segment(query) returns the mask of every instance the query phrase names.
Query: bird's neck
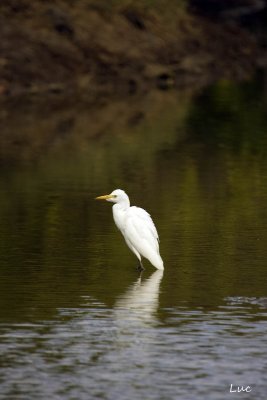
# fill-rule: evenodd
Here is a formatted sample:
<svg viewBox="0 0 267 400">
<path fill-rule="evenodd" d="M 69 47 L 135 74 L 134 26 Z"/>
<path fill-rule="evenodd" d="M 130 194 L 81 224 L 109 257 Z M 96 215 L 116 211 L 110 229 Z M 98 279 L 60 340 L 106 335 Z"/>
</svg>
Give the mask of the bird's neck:
<svg viewBox="0 0 267 400">
<path fill-rule="evenodd" d="M 130 203 L 129 199 L 124 199 L 124 200 L 120 202 L 113 205 L 113 209 L 116 210 L 120 210 L 125 211 L 130 207 Z"/>
</svg>

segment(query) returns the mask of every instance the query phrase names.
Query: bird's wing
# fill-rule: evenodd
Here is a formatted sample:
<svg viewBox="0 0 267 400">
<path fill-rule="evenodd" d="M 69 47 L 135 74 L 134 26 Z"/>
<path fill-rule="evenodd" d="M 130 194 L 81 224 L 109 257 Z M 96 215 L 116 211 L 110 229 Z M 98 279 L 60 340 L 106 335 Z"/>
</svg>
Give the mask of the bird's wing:
<svg viewBox="0 0 267 400">
<path fill-rule="evenodd" d="M 137 207 L 131 206 L 127 213 L 125 227 L 125 233 L 132 244 L 139 252 L 144 245 L 148 245 L 157 252 L 159 251 L 159 245 L 158 243 L 159 239 L 158 234 L 155 226 L 149 214 L 144 209 Z"/>
</svg>

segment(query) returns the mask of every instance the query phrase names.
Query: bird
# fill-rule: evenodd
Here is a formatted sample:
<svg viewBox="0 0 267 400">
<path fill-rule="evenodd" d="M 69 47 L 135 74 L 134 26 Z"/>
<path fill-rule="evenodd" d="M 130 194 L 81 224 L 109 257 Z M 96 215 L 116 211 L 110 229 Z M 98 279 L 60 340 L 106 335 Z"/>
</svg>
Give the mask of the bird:
<svg viewBox="0 0 267 400">
<path fill-rule="evenodd" d="M 130 201 L 128 195 L 122 189 L 116 189 L 109 194 L 96 197 L 95 200 L 105 200 L 114 203 L 112 208 L 114 221 L 117 227 L 121 232 L 130 250 L 135 254 L 139 261 L 138 269 L 140 271 L 144 270 L 142 261 L 142 257 L 147 258 L 154 267 L 160 270 L 164 270 L 164 264 L 159 251 L 159 237 L 155 226 L 149 213 L 142 208 L 134 206 L 130 206 Z"/>
</svg>

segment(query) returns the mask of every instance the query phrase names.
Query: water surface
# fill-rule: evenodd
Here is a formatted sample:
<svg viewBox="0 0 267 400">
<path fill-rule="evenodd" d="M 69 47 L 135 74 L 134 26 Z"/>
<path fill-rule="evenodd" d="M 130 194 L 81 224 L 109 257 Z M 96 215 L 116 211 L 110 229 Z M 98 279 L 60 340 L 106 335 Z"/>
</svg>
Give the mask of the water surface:
<svg viewBox="0 0 267 400">
<path fill-rule="evenodd" d="M 239 394 L 240 398 L 265 400 L 267 391 L 266 377 L 267 363 L 267 290 L 266 286 L 267 232 L 267 137 L 266 96 L 261 78 L 238 85 L 223 81 L 196 96 L 191 93 L 154 93 L 142 99 L 99 104 L 92 107 L 73 105 L 51 109 L 26 109 L 21 105 L 3 115 L 0 152 L 0 208 L 1 218 L 0 235 L 1 267 L 0 271 L 1 399 L 27 400 L 36 399 L 145 399 L 222 400 L 235 396 L 229 392 L 230 385 L 251 386 L 252 392 Z M 145 207 L 151 214 L 159 230 L 161 251 L 165 264 L 164 274 L 145 263 L 146 270 L 140 276 L 135 269 L 136 262 L 113 223 L 110 204 L 94 202 L 94 196 L 108 193 L 117 187 L 126 190 L 133 204 Z"/>
</svg>

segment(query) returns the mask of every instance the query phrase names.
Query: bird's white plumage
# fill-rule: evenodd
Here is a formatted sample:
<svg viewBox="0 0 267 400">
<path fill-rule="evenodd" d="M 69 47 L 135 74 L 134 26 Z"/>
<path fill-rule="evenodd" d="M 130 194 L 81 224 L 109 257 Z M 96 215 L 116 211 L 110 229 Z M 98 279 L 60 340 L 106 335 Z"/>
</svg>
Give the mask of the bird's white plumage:
<svg viewBox="0 0 267 400">
<path fill-rule="evenodd" d="M 150 251 L 154 251 L 159 252 L 158 235 L 157 231 L 153 222 L 149 214 L 144 210 L 140 208 L 136 207 L 130 207 L 126 215 L 125 224 L 125 232 L 133 246 L 137 249 L 139 253 L 143 254 L 147 259 L 148 257 L 144 254 L 147 248 L 150 248 Z"/>
<path fill-rule="evenodd" d="M 104 196 L 100 196 L 99 199 L 105 199 L 114 203 L 113 208 L 113 215 L 115 223 L 123 235 L 128 246 L 141 262 L 141 257 L 145 257 L 158 269 L 164 269 L 163 262 L 159 252 L 159 237 L 155 226 L 150 215 L 144 209 L 134 206 L 131 207 L 129 199 L 127 195 L 124 191 L 118 189 L 113 191 L 110 195 Z"/>
</svg>

